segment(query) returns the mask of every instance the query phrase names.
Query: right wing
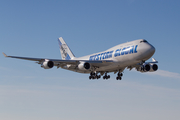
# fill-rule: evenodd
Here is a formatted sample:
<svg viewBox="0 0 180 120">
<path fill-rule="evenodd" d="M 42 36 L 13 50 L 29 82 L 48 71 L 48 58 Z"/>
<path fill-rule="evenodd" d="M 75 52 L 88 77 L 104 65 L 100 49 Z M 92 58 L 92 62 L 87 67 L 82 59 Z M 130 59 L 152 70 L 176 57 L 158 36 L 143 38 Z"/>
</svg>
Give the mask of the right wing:
<svg viewBox="0 0 180 120">
<path fill-rule="evenodd" d="M 155 64 L 159 62 L 157 61 L 153 58 L 152 57 L 152 62 L 143 62 L 129 66 L 128 65 L 127 69 L 132 70 L 134 67 L 137 71 L 144 72 L 153 72 L 158 70 L 158 66 Z"/>
<path fill-rule="evenodd" d="M 92 60 L 69 60 L 55 59 L 39 58 L 24 57 L 14 56 L 9 56 L 4 53 L 2 54 L 6 57 L 20 59 L 34 61 L 36 61 L 36 63 L 40 64 L 44 64 L 42 63 L 46 61 L 51 61 L 55 64 L 54 65 L 59 67 L 67 65 L 78 65 L 82 62 L 86 63 L 86 62 L 90 64 L 91 66 L 96 67 L 100 67 L 108 65 L 114 62 L 111 60 L 100 60 L 96 61 Z"/>
</svg>

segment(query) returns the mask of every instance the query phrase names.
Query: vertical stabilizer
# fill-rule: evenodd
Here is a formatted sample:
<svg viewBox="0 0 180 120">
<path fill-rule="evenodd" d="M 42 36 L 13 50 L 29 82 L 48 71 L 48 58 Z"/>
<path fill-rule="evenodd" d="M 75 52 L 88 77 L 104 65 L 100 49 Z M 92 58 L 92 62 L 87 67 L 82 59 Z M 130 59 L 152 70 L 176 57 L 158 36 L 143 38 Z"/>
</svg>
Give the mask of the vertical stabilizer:
<svg viewBox="0 0 180 120">
<path fill-rule="evenodd" d="M 68 46 L 65 42 L 61 36 L 58 40 L 60 49 L 61 56 L 63 60 L 69 60 L 74 58 L 75 57 L 71 50 L 70 50 Z"/>
</svg>

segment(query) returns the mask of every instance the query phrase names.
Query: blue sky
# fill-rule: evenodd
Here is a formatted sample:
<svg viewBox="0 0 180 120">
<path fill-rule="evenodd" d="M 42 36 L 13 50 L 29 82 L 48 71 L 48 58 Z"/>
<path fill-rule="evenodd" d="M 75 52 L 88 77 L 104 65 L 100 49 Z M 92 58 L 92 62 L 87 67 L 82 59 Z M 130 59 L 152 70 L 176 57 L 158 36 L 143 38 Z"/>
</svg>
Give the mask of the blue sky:
<svg viewBox="0 0 180 120">
<path fill-rule="evenodd" d="M 123 81 L 115 81 L 116 75 L 110 73 L 111 79 L 105 82 L 103 79 L 90 81 L 87 74 L 80 74 L 65 70 L 54 68 L 49 70 L 45 70 L 33 62 L 6 58 L 0 54 L 0 119 L 7 120 L 62 120 L 93 120 L 98 120 L 100 119 L 107 120 L 111 119 L 116 120 L 122 119 L 127 120 L 133 119 L 138 120 L 170 120 L 168 119 L 178 120 L 180 116 L 180 79 L 179 64 L 180 58 L 178 53 L 179 49 L 180 13 L 180 2 L 177 0 L 111 0 L 79 0 L 75 1 L 69 0 L 53 0 L 49 1 L 37 0 L 26 1 L 22 0 L 1 0 L 0 5 L 0 51 L 11 55 L 48 58 L 61 58 L 57 40 L 58 37 L 63 37 L 66 42 L 77 57 L 105 50 L 118 44 L 142 38 L 147 40 L 156 47 L 156 52 L 153 57 L 159 61 L 159 71 L 152 73 L 140 73 L 134 70 L 130 71 L 126 70 L 124 72 Z"/>
</svg>

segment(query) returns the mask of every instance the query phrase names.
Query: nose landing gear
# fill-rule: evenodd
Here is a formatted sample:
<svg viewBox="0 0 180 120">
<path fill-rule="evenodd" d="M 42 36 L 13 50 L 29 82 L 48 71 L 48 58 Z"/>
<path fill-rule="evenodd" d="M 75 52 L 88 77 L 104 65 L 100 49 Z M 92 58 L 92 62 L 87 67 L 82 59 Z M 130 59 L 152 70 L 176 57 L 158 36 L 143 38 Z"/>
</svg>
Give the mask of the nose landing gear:
<svg viewBox="0 0 180 120">
<path fill-rule="evenodd" d="M 122 73 L 118 73 L 116 79 L 117 80 L 121 80 L 123 75 Z"/>
</svg>

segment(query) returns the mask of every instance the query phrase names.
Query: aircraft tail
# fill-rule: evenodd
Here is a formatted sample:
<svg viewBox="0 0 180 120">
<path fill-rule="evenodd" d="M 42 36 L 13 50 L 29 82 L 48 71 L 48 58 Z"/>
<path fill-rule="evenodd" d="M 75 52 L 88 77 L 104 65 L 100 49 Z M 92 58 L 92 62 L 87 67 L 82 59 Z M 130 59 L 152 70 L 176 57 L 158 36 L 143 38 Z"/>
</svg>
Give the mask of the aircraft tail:
<svg viewBox="0 0 180 120">
<path fill-rule="evenodd" d="M 61 36 L 58 40 L 60 49 L 61 56 L 63 60 L 69 60 L 74 58 L 75 56 L 74 55 L 68 46 L 65 42 Z"/>
</svg>

